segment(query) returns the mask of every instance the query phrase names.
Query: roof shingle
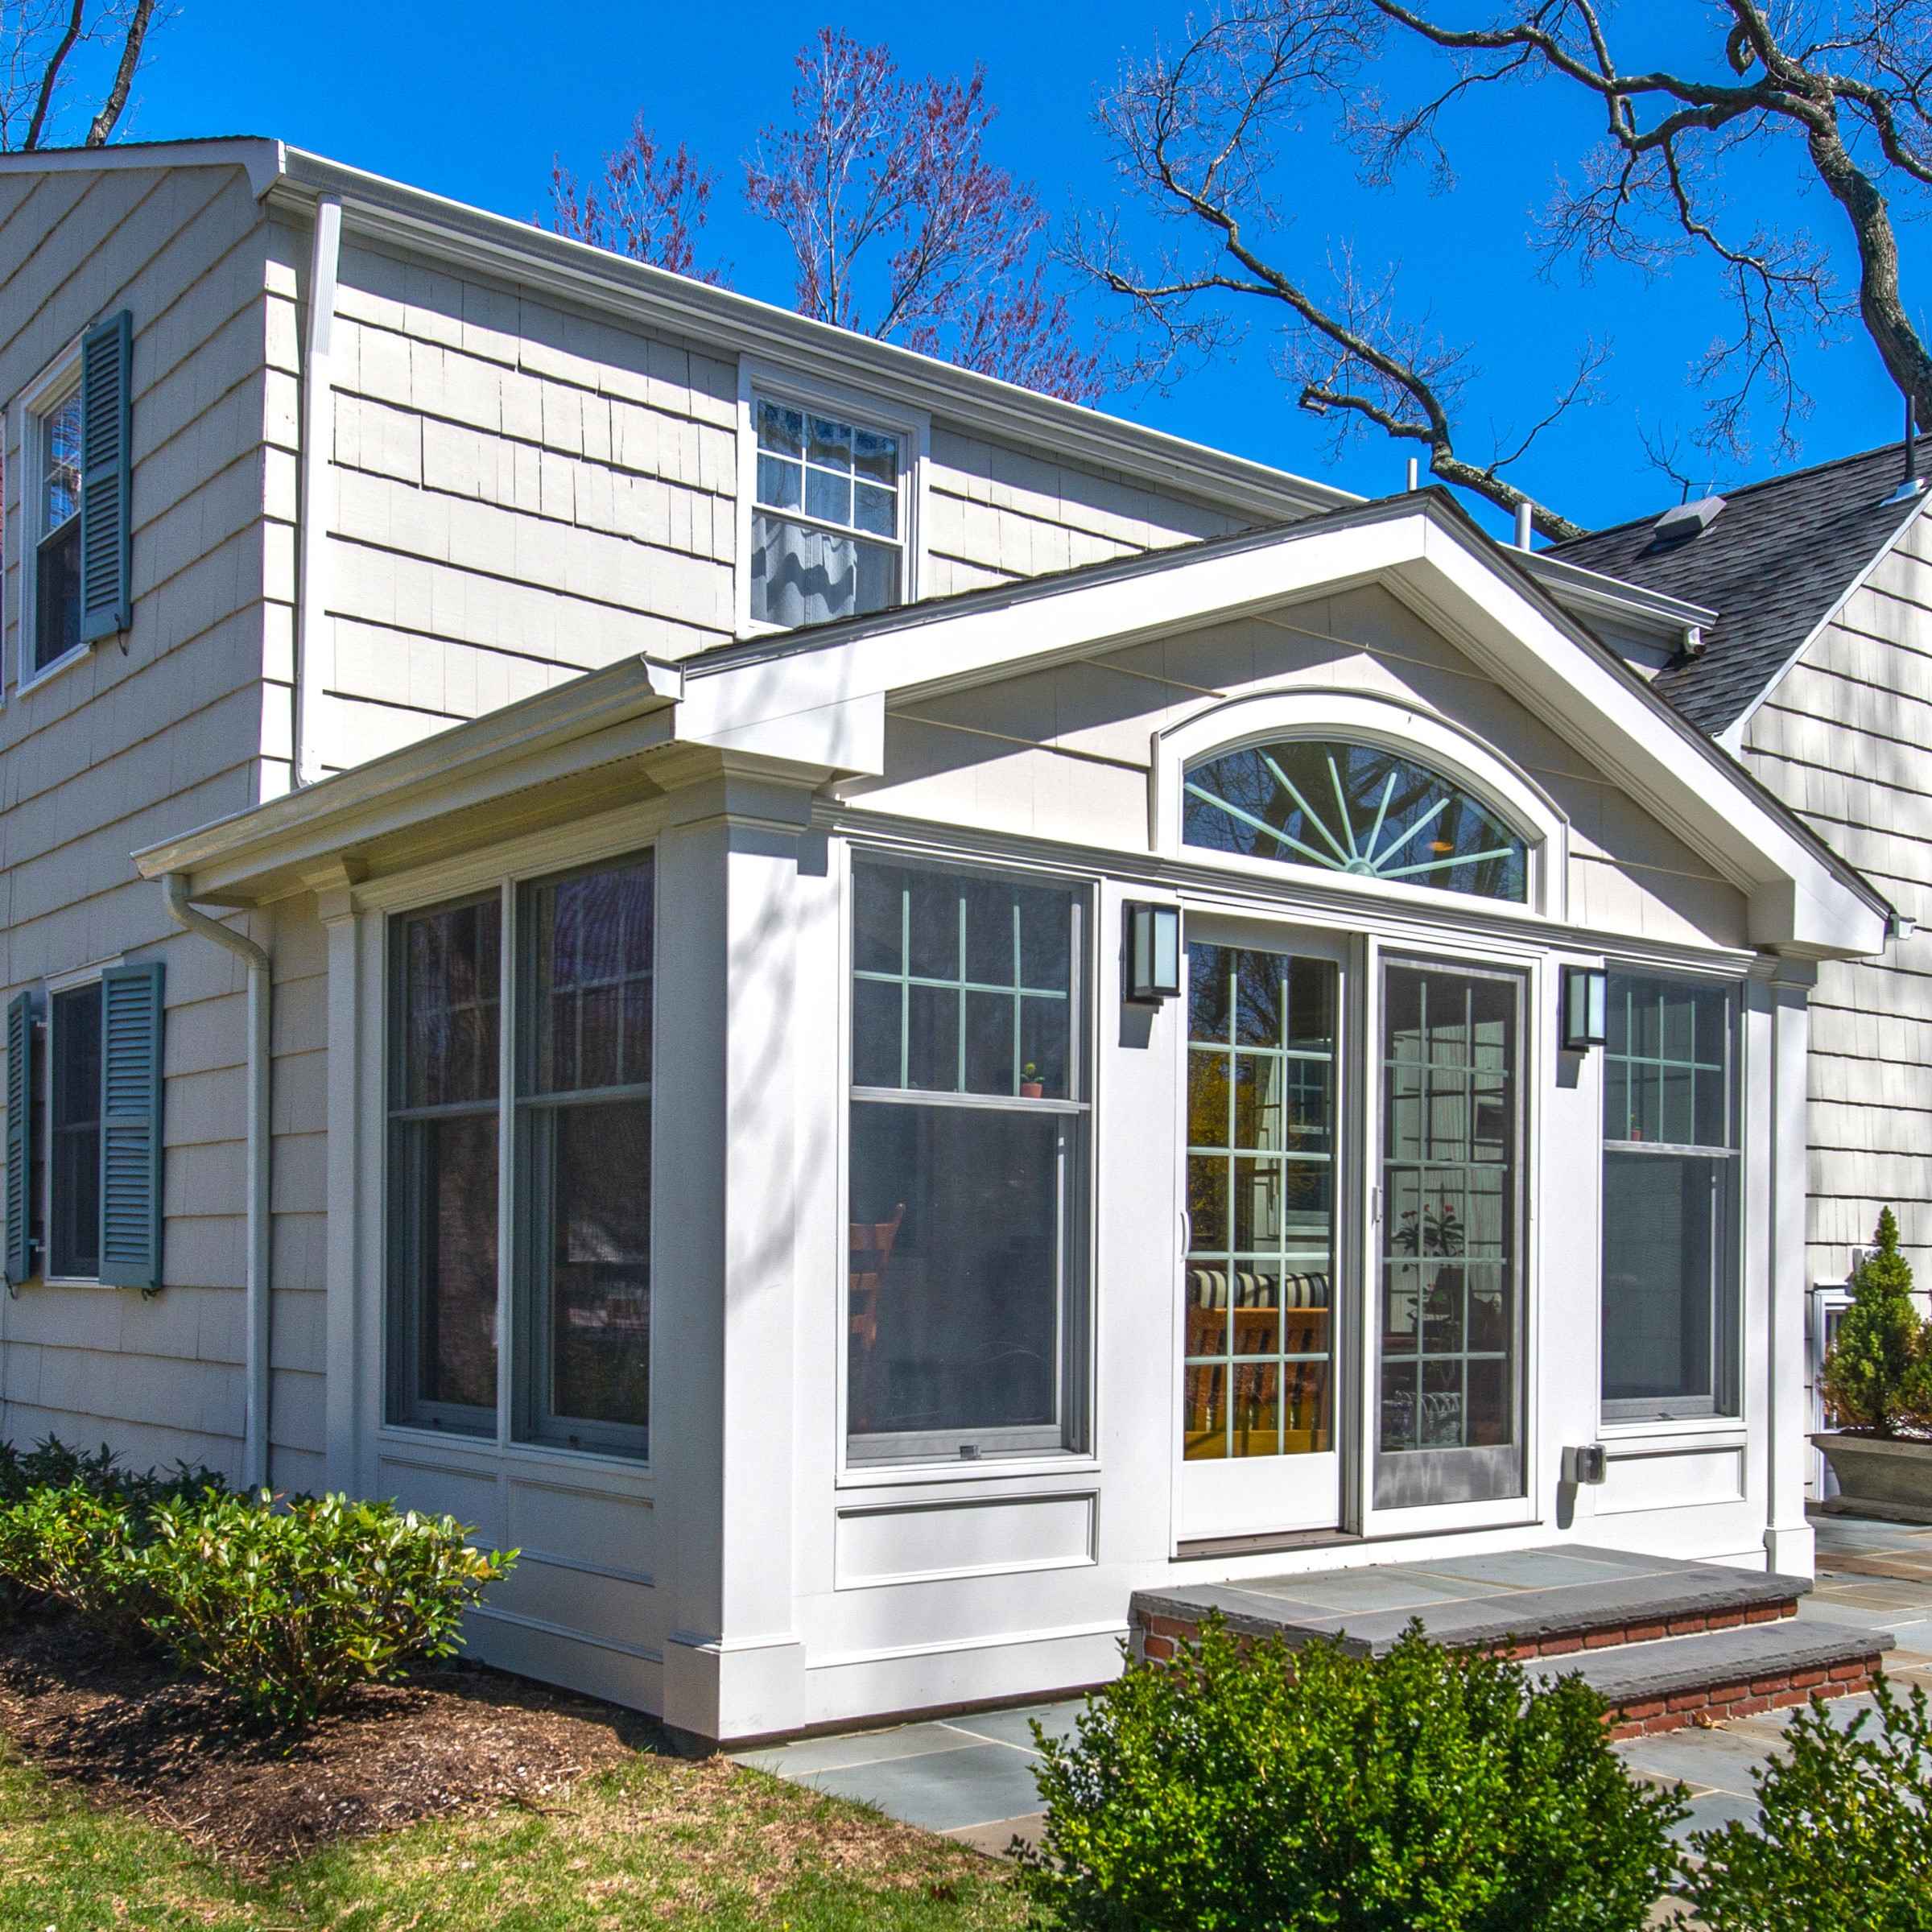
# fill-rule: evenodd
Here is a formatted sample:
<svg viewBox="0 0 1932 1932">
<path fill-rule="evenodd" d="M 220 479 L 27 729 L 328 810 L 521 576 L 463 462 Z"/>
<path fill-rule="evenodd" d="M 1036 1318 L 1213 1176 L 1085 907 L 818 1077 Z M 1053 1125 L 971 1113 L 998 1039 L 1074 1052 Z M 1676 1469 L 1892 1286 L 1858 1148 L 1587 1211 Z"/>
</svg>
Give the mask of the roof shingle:
<svg viewBox="0 0 1932 1932">
<path fill-rule="evenodd" d="M 1690 721 L 1715 736 L 1749 709 L 1865 569 L 1932 495 L 1905 505 L 1889 501 L 1902 475 L 1902 450 L 1894 444 L 1727 492 L 1723 511 L 1703 533 L 1670 547 L 1653 547 L 1653 515 L 1552 547 L 1550 554 L 1582 568 L 1716 609 L 1719 621 L 1706 632 L 1703 654 L 1680 660 L 1657 673 L 1653 687 Z M 1921 474 L 1932 471 L 1932 436 L 1918 446 Z"/>
</svg>

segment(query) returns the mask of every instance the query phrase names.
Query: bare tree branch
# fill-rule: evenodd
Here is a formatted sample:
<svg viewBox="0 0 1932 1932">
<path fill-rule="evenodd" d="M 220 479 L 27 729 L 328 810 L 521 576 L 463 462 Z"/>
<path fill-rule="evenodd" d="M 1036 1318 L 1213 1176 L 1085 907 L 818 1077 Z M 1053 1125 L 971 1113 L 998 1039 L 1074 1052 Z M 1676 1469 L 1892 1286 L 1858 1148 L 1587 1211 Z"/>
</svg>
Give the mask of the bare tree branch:
<svg viewBox="0 0 1932 1932">
<path fill-rule="evenodd" d="M 86 142 L 89 147 L 105 145 L 122 115 L 155 10 L 155 0 L 137 0 L 126 31 L 114 78 L 101 108 L 91 122 Z"/>
<path fill-rule="evenodd" d="M 1346 248 L 1331 260 L 1323 289 L 1286 265 L 1282 220 L 1269 193 L 1279 139 L 1311 104 L 1350 114 L 1361 71 L 1380 47 L 1382 24 L 1366 0 L 1232 0 L 1178 48 L 1129 68 L 1098 110 L 1122 184 L 1176 241 L 1143 259 L 1125 247 L 1113 218 L 1074 225 L 1062 247 L 1066 258 L 1125 305 L 1136 348 L 1118 373 L 1127 378 L 1170 382 L 1184 366 L 1225 351 L 1239 334 L 1228 299 L 1271 308 L 1280 317 L 1277 368 L 1304 407 L 1335 417 L 1337 445 L 1364 425 L 1427 448 L 1431 473 L 1509 512 L 1528 505 L 1536 528 L 1554 538 L 1580 534 L 1580 527 L 1501 476 L 1562 413 L 1589 398 L 1606 353 L 1591 346 L 1567 391 L 1510 450 L 1476 462 L 1458 450 L 1455 419 L 1471 371 L 1465 352 L 1397 311 L 1393 267 L 1377 280 L 1363 276 Z"/>
<path fill-rule="evenodd" d="M 1757 394 L 1769 392 L 1781 448 L 1792 448 L 1792 425 L 1810 407 L 1793 365 L 1794 332 L 1827 341 L 1855 314 L 1894 381 L 1932 420 L 1932 357 L 1901 297 L 1897 241 L 1880 176 L 1932 186 L 1932 21 L 1925 0 L 1860 0 L 1802 46 L 1786 43 L 1813 8 L 1793 6 L 1774 14 L 1757 0 L 1714 0 L 1722 27 L 1721 76 L 1619 65 L 1598 0 L 1523 0 L 1487 27 L 1453 27 L 1411 0 L 1368 0 L 1390 25 L 1456 57 L 1457 82 L 1418 108 L 1392 115 L 1372 108 L 1356 128 L 1369 164 L 1384 171 L 1425 144 L 1441 145 L 1435 126 L 1444 109 L 1477 86 L 1542 75 L 1595 97 L 1604 113 L 1604 151 L 1587 160 L 1581 188 L 1561 186 L 1544 215 L 1544 243 L 1551 257 L 1575 256 L 1584 269 L 1612 258 L 1653 272 L 1689 250 L 1711 259 L 1728 290 L 1739 324 L 1693 365 L 1697 381 L 1713 389 L 1699 440 L 1740 456 Z M 1736 234 L 1715 163 L 1741 175 L 1785 136 L 1801 142 L 1804 163 L 1840 208 L 1860 270 L 1856 299 L 1838 292 L 1827 246 L 1761 219 Z"/>
<path fill-rule="evenodd" d="M 105 145 L 113 136 L 127 110 L 151 33 L 169 17 L 159 0 L 5 0 L 0 6 L 0 151 L 27 151 L 61 144 Z"/>
</svg>

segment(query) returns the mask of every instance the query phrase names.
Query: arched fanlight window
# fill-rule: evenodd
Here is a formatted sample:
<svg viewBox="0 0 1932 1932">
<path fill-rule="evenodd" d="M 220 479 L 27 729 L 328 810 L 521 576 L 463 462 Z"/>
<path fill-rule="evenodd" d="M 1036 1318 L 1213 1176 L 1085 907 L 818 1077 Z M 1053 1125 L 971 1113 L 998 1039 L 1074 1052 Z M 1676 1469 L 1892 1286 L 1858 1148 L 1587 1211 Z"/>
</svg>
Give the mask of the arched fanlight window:
<svg viewBox="0 0 1932 1932">
<path fill-rule="evenodd" d="M 1441 772 L 1376 744 L 1331 738 L 1298 738 L 1248 746 L 1207 758 L 1188 766 L 1184 782 L 1183 835 L 1185 844 L 1229 853 L 1521 902 L 1529 896 L 1528 845 L 1523 836 L 1465 788 Z"/>
</svg>

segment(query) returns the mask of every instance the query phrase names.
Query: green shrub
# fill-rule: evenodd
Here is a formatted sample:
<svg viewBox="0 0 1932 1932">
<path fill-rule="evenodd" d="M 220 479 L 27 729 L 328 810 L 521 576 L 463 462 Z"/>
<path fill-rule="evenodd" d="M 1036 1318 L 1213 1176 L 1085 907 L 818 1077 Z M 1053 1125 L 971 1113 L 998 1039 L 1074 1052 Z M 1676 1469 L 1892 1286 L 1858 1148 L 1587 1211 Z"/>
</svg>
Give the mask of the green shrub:
<svg viewBox="0 0 1932 1932">
<path fill-rule="evenodd" d="M 1932 1353 L 1912 1297 L 1913 1273 L 1898 1249 L 1900 1231 L 1889 1207 L 1880 1211 L 1873 1250 L 1860 1265 L 1852 1278 L 1852 1303 L 1841 1319 L 1835 1340 L 1821 1368 L 1821 1385 L 1825 1398 L 1844 1426 L 1886 1438 L 1932 1430 Z"/>
<path fill-rule="evenodd" d="M 1674 1871 L 1669 1831 L 1686 1812 L 1677 1795 L 1639 1786 L 1608 1747 L 1602 1702 L 1575 1677 L 1534 1691 L 1513 1662 L 1444 1652 L 1413 1625 L 1385 1657 L 1364 1659 L 1323 1641 L 1290 1652 L 1278 1639 L 1245 1651 L 1215 1619 L 1195 1651 L 1169 1665 L 1137 1666 L 1089 1699 L 1073 1741 L 1041 1740 L 1045 1831 L 1022 1868 L 1029 1891 L 1071 1932 L 1125 1932 L 1126 1928 L 1250 1932 L 1319 1927 L 1344 1932 L 1609 1932 L 1641 1926 Z"/>
<path fill-rule="evenodd" d="M 140 1513 L 118 1496 L 102 1494 L 82 1481 L 65 1487 L 38 1488 L 0 1509 L 0 1573 L 23 1591 L 72 1609 L 99 1631 L 123 1642 L 137 1640 L 142 1620 L 137 1586 L 130 1563 L 145 1525 Z"/>
<path fill-rule="evenodd" d="M 258 1496 L 216 1496 L 161 1502 L 152 1513 L 153 1536 L 134 1566 L 155 1604 L 153 1625 L 186 1663 L 219 1679 L 259 1719 L 299 1725 L 338 1703 L 354 1685 L 394 1678 L 416 1658 L 448 1656 L 460 1642 L 460 1618 L 486 1586 L 507 1572 L 516 1553 L 483 1554 L 468 1546 L 465 1530 L 452 1519 L 398 1511 L 391 1503 L 356 1502 L 340 1496 L 294 1498 L 277 1508 L 266 1491 Z"/>
<path fill-rule="evenodd" d="M 1691 1847 L 1701 1861 L 1681 1891 L 1710 1932 L 1922 1932 L 1932 1925 L 1932 1715 L 1922 1686 L 1903 1700 L 1882 1676 L 1874 1685 L 1875 1709 L 1860 1712 L 1843 1731 L 1833 1725 L 1828 1707 L 1817 1699 L 1788 1726 L 1785 1748 L 1756 1773 L 1761 1818 L 1755 1826 L 1734 1822 L 1719 1831 L 1695 1834 Z"/>
<path fill-rule="evenodd" d="M 105 1444 L 97 1453 L 76 1451 L 49 1437 L 23 1453 L 10 1443 L 0 1444 L 0 1575 L 18 1595 L 14 1604 L 48 1600 L 70 1608 L 117 1643 L 138 1642 L 152 1609 L 132 1560 L 151 1537 L 153 1512 L 161 1502 L 220 1490 L 223 1480 L 216 1472 L 178 1464 L 172 1473 L 128 1472 Z"/>
</svg>

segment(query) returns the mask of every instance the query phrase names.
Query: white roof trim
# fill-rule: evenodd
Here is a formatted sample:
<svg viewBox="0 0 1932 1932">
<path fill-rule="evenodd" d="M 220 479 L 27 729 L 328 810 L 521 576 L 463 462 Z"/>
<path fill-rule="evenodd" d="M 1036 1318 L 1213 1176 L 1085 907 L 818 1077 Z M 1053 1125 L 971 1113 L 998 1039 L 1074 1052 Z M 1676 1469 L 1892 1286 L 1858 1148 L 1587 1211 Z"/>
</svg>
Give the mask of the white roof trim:
<svg viewBox="0 0 1932 1932">
<path fill-rule="evenodd" d="M 1564 608 L 1582 616 L 1602 616 L 1657 636 L 1682 638 L 1690 632 L 1717 622 L 1719 612 L 1584 568 L 1542 552 L 1518 552 L 1517 559 Z"/>
<path fill-rule="evenodd" d="M 342 200 L 345 229 L 662 330 L 699 337 L 724 352 L 767 357 L 807 374 L 818 373 L 989 432 L 1265 520 L 1314 514 L 1362 501 L 1352 493 L 801 316 L 790 310 L 654 268 L 515 220 L 258 136 L 0 155 L 0 172 L 234 164 L 246 167 L 256 193 L 287 202 L 304 215 L 324 196 Z"/>
<path fill-rule="evenodd" d="M 1874 570 L 1892 553 L 1913 522 L 1932 504 L 1932 488 L 1929 488 L 1913 500 L 1903 518 L 1852 579 L 1772 678 L 1765 681 L 1745 708 L 1715 738 L 1732 756 L 1741 757 L 1744 732 L 1758 709 L 1829 628 L 1840 618 L 1852 599 L 1867 585 Z"/>
<path fill-rule="evenodd" d="M 253 192 L 258 197 L 267 193 L 284 172 L 286 150 L 280 141 L 259 136 L 237 136 L 146 142 L 122 142 L 97 147 L 65 147 L 0 152 L 0 175 L 25 173 L 85 173 L 184 167 L 237 167 L 247 171 Z"/>
<path fill-rule="evenodd" d="M 1661 703 L 1633 671 L 1560 621 L 1461 516 L 1427 493 L 1249 539 L 1212 541 L 1090 576 L 1086 573 L 898 618 L 762 652 L 729 647 L 687 665 L 678 732 L 716 742 L 723 733 L 770 753 L 792 720 L 864 702 L 902 703 L 971 687 L 1146 637 L 1174 634 L 1348 584 L 1378 580 L 1404 598 L 1751 896 L 1753 942 L 1800 953 L 1863 956 L 1882 949 L 1887 914 L 1883 900 L 1770 799 L 1740 766 Z"/>
</svg>

